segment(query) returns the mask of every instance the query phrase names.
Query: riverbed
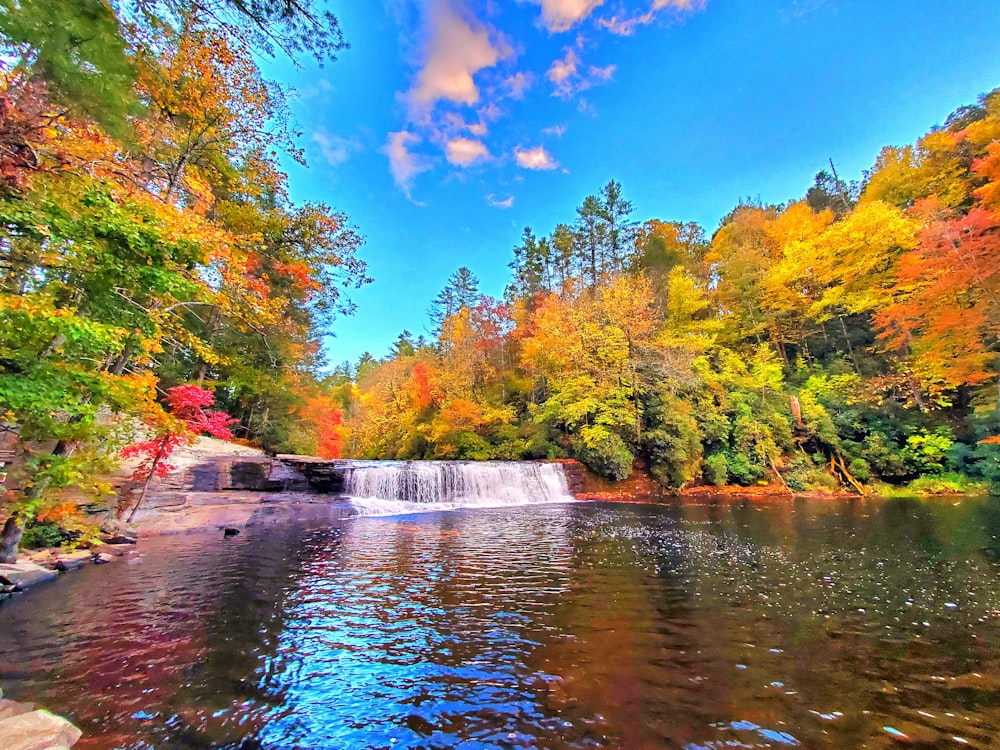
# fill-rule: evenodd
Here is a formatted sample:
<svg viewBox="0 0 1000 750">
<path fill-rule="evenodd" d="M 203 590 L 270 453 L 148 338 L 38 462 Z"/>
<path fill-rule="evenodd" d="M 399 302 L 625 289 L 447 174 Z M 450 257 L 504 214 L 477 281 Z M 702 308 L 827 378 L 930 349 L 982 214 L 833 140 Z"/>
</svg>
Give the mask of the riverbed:
<svg viewBox="0 0 1000 750">
<path fill-rule="evenodd" d="M 728 498 L 657 505 L 574 503 L 464 510 L 250 529 L 233 538 L 204 534 L 144 540 L 134 559 L 74 572 L 0 607 L 0 684 L 9 698 L 36 701 L 76 723 L 85 733 L 77 748 L 656 748 L 797 747 L 810 748 L 991 747 L 1000 730 L 1000 499 L 830 501 Z"/>
</svg>

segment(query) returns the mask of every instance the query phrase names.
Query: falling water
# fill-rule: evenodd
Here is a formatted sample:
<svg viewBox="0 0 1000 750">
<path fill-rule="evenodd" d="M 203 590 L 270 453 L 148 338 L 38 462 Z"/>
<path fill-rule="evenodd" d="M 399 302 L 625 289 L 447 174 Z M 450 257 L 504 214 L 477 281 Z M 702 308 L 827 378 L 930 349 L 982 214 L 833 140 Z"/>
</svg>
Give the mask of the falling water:
<svg viewBox="0 0 1000 750">
<path fill-rule="evenodd" d="M 345 462 L 345 496 L 361 515 L 385 515 L 466 507 L 490 507 L 572 501 L 562 465 L 555 463 L 512 462 L 411 461 Z"/>
</svg>

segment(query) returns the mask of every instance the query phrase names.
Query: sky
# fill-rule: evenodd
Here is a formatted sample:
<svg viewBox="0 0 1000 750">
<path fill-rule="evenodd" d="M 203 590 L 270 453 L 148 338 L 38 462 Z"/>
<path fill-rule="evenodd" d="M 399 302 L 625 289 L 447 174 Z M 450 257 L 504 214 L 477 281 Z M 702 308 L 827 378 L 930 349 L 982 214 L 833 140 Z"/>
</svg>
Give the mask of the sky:
<svg viewBox="0 0 1000 750">
<path fill-rule="evenodd" d="M 335 0 L 329 4 L 351 45 L 331 64 L 275 60 L 264 65 L 265 75 L 295 89 L 292 111 L 309 167 L 286 161 L 293 201 L 321 202 L 346 213 L 367 241 L 360 252 L 375 282 L 349 294 L 358 307 L 354 316 L 338 319 L 324 349 L 332 365 L 366 353 L 384 357 L 401 330 L 428 334 L 427 310 L 451 273 L 465 265 L 478 276 L 482 293 L 500 297 L 509 279 L 512 251 L 526 225 L 541 236 L 575 217 L 575 208 L 612 179 L 620 182 L 637 220 L 696 221 L 710 233 L 742 197 L 778 203 L 801 197 L 832 158 L 842 179 L 858 179 L 885 145 L 909 144 L 955 109 L 1000 85 L 1000 4 L 993 0 L 574 0 Z"/>
</svg>

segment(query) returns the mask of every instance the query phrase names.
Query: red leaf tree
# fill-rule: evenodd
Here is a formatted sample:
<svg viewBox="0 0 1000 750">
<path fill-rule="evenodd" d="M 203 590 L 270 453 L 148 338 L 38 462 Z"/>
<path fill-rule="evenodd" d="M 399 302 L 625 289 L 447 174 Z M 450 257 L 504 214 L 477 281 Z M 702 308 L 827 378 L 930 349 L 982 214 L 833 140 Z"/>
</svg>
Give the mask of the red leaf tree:
<svg viewBox="0 0 1000 750">
<path fill-rule="evenodd" d="M 164 478 L 176 467 L 167 461 L 178 447 L 191 444 L 197 436 L 204 434 L 227 440 L 232 438 L 229 426 L 237 421 L 223 412 L 207 409 L 215 403 L 211 392 L 196 385 L 187 384 L 170 388 L 165 401 L 169 411 L 155 427 L 155 436 L 127 447 L 120 452 L 123 458 L 140 458 L 141 462 L 132 475 L 133 481 L 142 482 L 142 490 L 128 517 L 128 522 L 131 522 L 144 499 L 152 478 Z"/>
</svg>

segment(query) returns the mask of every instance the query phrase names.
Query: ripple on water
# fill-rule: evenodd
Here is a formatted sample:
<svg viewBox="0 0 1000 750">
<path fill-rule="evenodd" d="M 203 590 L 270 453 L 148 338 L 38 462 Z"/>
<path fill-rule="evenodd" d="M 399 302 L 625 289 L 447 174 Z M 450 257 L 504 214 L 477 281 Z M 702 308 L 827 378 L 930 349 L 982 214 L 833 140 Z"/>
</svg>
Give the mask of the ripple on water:
<svg viewBox="0 0 1000 750">
<path fill-rule="evenodd" d="M 992 501 L 943 506 L 907 503 L 868 504 L 862 514 L 851 504 L 624 506 L 589 504 L 536 506 L 351 520 L 338 526 L 253 529 L 229 541 L 212 535 L 147 541 L 138 564 L 82 570 L 0 609 L 0 682 L 14 698 L 35 700 L 76 720 L 86 732 L 81 747 L 554 748 L 888 747 L 900 741 L 988 746 L 1000 732 L 1000 667 L 996 651 L 1000 594 L 996 564 L 980 552 Z"/>
</svg>

